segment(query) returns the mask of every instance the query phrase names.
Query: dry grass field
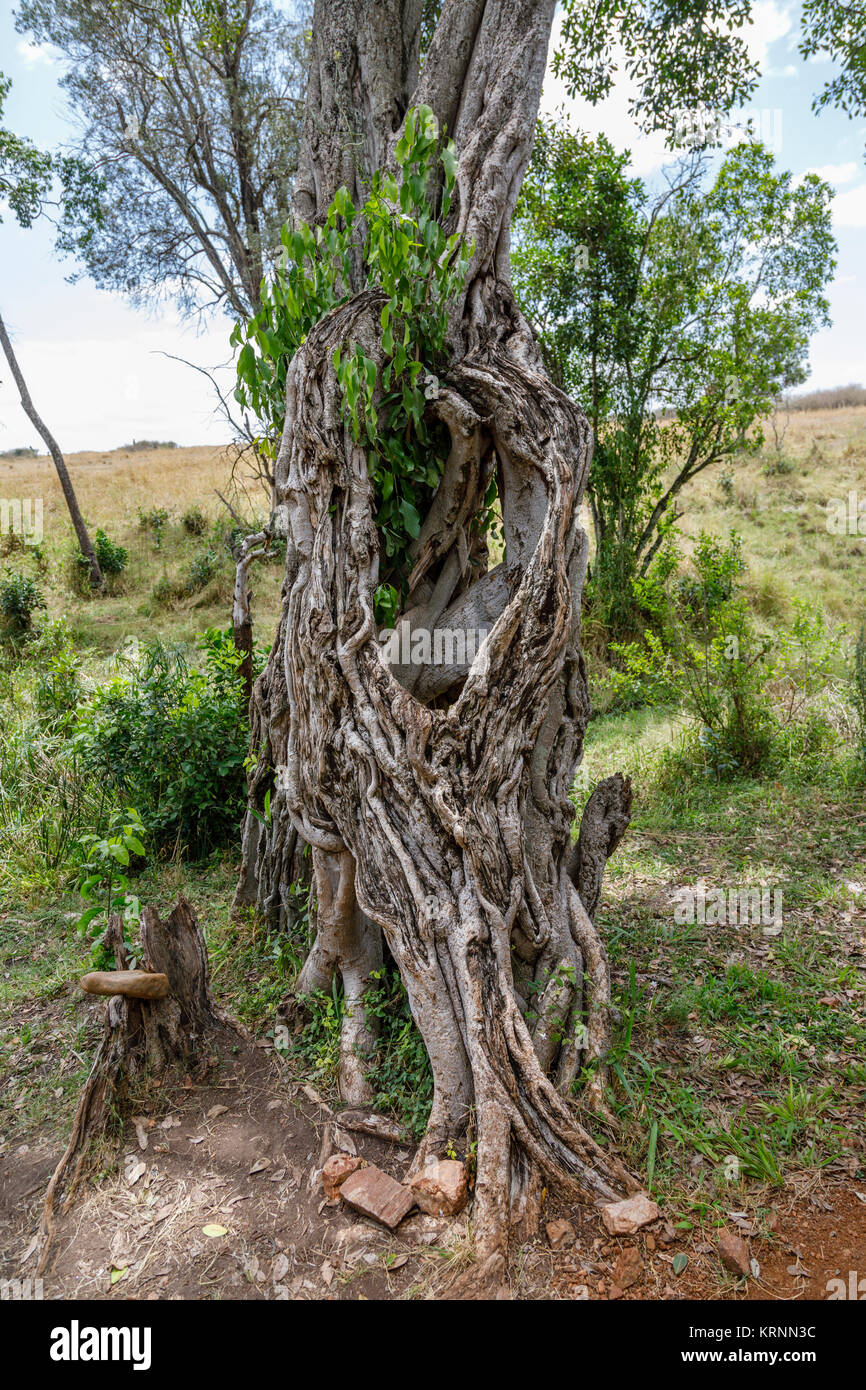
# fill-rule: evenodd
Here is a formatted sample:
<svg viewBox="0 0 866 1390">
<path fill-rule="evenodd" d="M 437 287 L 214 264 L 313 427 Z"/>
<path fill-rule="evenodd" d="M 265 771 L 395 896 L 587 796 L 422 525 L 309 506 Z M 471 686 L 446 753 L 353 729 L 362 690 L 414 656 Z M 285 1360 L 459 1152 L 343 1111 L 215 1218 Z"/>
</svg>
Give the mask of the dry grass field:
<svg viewBox="0 0 866 1390">
<path fill-rule="evenodd" d="M 793 413 L 778 420 L 780 447 L 777 451 L 771 425 L 766 426 L 766 445 L 759 456 L 711 468 L 683 492 L 683 534 L 694 536 L 701 529 L 724 534 L 731 526 L 740 533 L 749 565 L 748 590 L 758 612 L 766 618 L 787 618 L 792 597 L 800 597 L 822 606 L 828 618 L 851 624 L 863 611 L 866 576 L 866 536 L 834 536 L 827 531 L 827 501 L 845 497 L 853 490 L 866 500 L 866 406 Z"/>
<path fill-rule="evenodd" d="M 682 533 L 687 543 L 702 529 L 724 535 L 733 527 L 741 536 L 749 565 L 748 590 L 758 614 L 769 620 L 786 620 L 796 596 L 820 604 L 830 620 L 851 623 L 862 606 L 866 555 L 866 537 L 828 535 L 825 511 L 829 500 L 856 490 L 866 494 L 866 405 L 778 415 L 779 448 L 769 421 L 762 454 L 717 465 L 696 479 L 682 494 Z M 70 611 L 71 621 L 105 650 L 127 623 L 184 637 L 227 616 L 227 579 L 182 605 L 161 613 L 147 610 L 148 591 L 183 564 L 195 548 L 184 535 L 180 520 L 189 508 L 198 507 L 211 522 L 231 522 L 216 493 L 221 491 L 246 518 L 267 509 L 263 491 L 240 495 L 232 487 L 232 450 L 220 446 L 74 453 L 67 460 L 85 516 L 93 530 L 99 527 L 130 550 L 131 564 L 121 594 L 93 603 L 56 591 L 57 610 Z M 71 547 L 71 533 L 53 463 L 48 457 L 10 459 L 0 455 L 0 496 L 44 498 L 46 550 L 56 560 Z M 269 629 L 278 614 L 279 578 L 273 566 L 257 575 L 258 620 Z M 170 515 L 161 549 L 156 550 L 139 523 L 139 513 L 164 508 Z"/>
<path fill-rule="evenodd" d="M 129 565 L 121 580 L 108 595 L 95 601 L 70 591 L 66 573 L 74 537 L 51 457 L 15 458 L 0 455 L 0 497 L 43 498 L 44 546 L 49 570 L 44 587 L 51 616 L 66 616 L 79 642 L 104 654 L 114 650 L 128 636 L 160 635 L 187 642 L 209 626 L 224 626 L 230 621 L 231 564 L 221 535 L 191 536 L 183 529 L 182 517 L 196 508 L 218 532 L 232 527 L 232 517 L 216 493 L 221 493 L 246 522 L 267 514 L 268 500 L 262 489 L 237 487 L 233 478 L 234 452 L 225 446 L 79 452 L 67 456 L 67 465 L 92 536 L 100 528 L 129 551 Z M 179 579 L 197 555 L 211 546 L 220 560 L 214 580 L 186 599 L 155 603 L 153 594 L 161 582 Z M 281 576 L 277 564 L 262 567 L 255 576 L 256 616 L 262 628 L 262 640 L 268 640 L 278 617 Z M 141 516 L 161 511 L 169 514 L 158 545 L 152 529 L 142 525 Z"/>
</svg>

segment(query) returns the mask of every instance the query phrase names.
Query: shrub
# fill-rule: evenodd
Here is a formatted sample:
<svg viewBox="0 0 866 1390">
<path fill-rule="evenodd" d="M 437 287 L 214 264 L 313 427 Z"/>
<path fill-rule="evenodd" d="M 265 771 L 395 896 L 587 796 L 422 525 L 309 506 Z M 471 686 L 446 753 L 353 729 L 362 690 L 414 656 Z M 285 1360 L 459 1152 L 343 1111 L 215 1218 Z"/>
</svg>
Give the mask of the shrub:
<svg viewBox="0 0 866 1390">
<path fill-rule="evenodd" d="M 721 539 L 702 530 L 694 547 L 692 563 L 697 575 L 681 577 L 675 587 L 676 597 L 684 609 L 694 617 L 705 621 L 732 597 L 739 578 L 746 568 L 742 555 L 742 540 L 735 530 L 730 532 L 727 545 Z"/>
<path fill-rule="evenodd" d="M 852 384 L 841 387 L 811 391 L 789 396 L 785 400 L 786 407 L 791 410 L 808 411 L 841 408 L 866 405 L 866 389 L 860 384 Z"/>
<path fill-rule="evenodd" d="M 9 722 L 0 731 L 0 885 L 12 887 L 18 897 L 30 882 L 56 886 L 58 874 L 66 874 L 75 857 L 75 846 L 81 834 L 103 824 L 106 811 L 105 787 L 83 766 L 72 744 L 31 723 L 10 727 Z"/>
<path fill-rule="evenodd" d="M 9 573 L 0 580 L 0 613 L 5 621 L 7 632 L 14 637 L 25 636 L 32 631 L 36 611 L 46 607 L 39 588 L 35 580 L 21 573 Z"/>
<path fill-rule="evenodd" d="M 94 542 L 94 551 L 104 577 L 108 578 L 119 575 L 125 570 L 128 560 L 128 551 L 111 540 L 102 529 L 97 529 Z M 79 549 L 75 557 L 77 565 L 89 582 L 90 562 Z"/>
<path fill-rule="evenodd" d="M 198 536 L 203 535 L 207 529 L 208 521 L 198 506 L 186 510 L 182 518 L 182 524 L 185 530 L 189 535 Z"/>
<path fill-rule="evenodd" d="M 123 572 L 128 562 L 128 551 L 120 545 L 113 542 L 102 529 L 97 529 L 94 548 L 101 570 L 105 576 L 117 575 Z"/>
<path fill-rule="evenodd" d="M 156 549 L 161 549 L 165 529 L 170 519 L 170 513 L 165 508 L 154 508 L 147 512 L 139 507 L 138 512 L 139 524 L 142 530 L 148 530 L 152 533 Z"/>
<path fill-rule="evenodd" d="M 66 619 L 60 618 L 48 624 L 34 644 L 33 653 L 37 661 L 37 671 L 35 693 L 37 708 L 53 722 L 63 727 L 71 723 L 83 693 L 81 681 L 81 663 L 73 648 Z"/>
<path fill-rule="evenodd" d="M 121 447 L 128 452 L 141 451 L 147 451 L 159 449 L 173 449 L 177 447 L 176 441 L 143 440 L 134 441 Z"/>
<path fill-rule="evenodd" d="M 159 607 L 168 607 L 203 590 L 221 571 L 223 563 L 221 553 L 210 546 L 199 552 L 192 560 L 185 573 L 178 580 L 174 580 L 165 575 L 157 582 L 152 591 L 153 602 Z"/>
<path fill-rule="evenodd" d="M 77 744 L 86 763 L 124 802 L 137 806 L 155 847 L 184 849 L 197 858 L 236 833 L 245 798 L 244 762 L 249 738 L 239 671 L 240 659 L 230 635 L 213 630 L 200 639 L 199 648 L 205 657 L 203 670 L 189 665 L 181 650 L 155 642 L 120 660 L 118 673 L 96 697 L 82 720 Z"/>
<path fill-rule="evenodd" d="M 152 593 L 153 602 L 159 607 L 167 607 L 178 598 L 177 585 L 165 575 L 154 585 Z"/>
<path fill-rule="evenodd" d="M 221 563 L 221 557 L 217 551 L 212 548 L 208 547 L 195 556 L 190 565 L 182 587 L 188 595 L 198 592 L 207 586 L 219 571 Z"/>
<path fill-rule="evenodd" d="M 661 638 L 653 632 L 645 632 L 642 643 L 612 643 L 610 651 L 621 664 L 621 668 L 609 671 L 601 687 L 610 694 L 611 702 L 620 710 L 680 702 L 680 691 L 677 684 L 677 671 L 671 653 L 666 651 Z"/>
<path fill-rule="evenodd" d="M 112 816 L 105 835 L 90 833 L 81 836 L 77 846 L 81 857 L 77 886 L 80 896 L 91 905 L 82 914 L 77 924 L 80 935 L 88 934 L 94 941 L 93 964 L 98 968 L 112 968 L 112 962 L 100 940 L 114 912 L 122 915 L 124 930 L 140 920 L 141 904 L 139 898 L 130 892 L 128 872 L 134 860 L 143 861 L 146 855 L 143 841 L 145 829 L 138 811 L 130 806 Z M 134 954 L 131 964 L 134 969 L 138 961 Z"/>
</svg>

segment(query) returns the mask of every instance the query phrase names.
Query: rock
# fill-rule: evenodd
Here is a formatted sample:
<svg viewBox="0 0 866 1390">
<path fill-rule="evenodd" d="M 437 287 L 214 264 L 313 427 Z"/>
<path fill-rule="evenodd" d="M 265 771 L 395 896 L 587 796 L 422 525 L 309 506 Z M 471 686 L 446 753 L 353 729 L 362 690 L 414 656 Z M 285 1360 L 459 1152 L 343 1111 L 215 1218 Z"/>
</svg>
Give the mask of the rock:
<svg viewBox="0 0 866 1390">
<path fill-rule="evenodd" d="M 363 1215 L 373 1218 L 391 1229 L 395 1229 L 415 1204 L 415 1194 L 376 1166 L 369 1166 L 360 1169 L 346 1177 L 339 1189 L 339 1194 L 343 1201 Z"/>
<path fill-rule="evenodd" d="M 639 1252 L 636 1247 L 626 1247 L 620 1256 L 613 1269 L 612 1277 L 615 1285 L 619 1286 L 622 1290 L 628 1289 L 641 1278 L 643 1271 L 643 1265 Z"/>
<path fill-rule="evenodd" d="M 337 1199 L 340 1194 L 340 1189 L 345 1180 L 362 1166 L 362 1159 L 349 1153 L 337 1153 L 326 1159 L 321 1171 L 321 1179 L 326 1199 L 330 1201 Z"/>
<path fill-rule="evenodd" d="M 734 1233 L 726 1228 L 721 1231 L 718 1240 L 717 1248 L 720 1259 L 724 1267 L 731 1272 L 740 1276 L 747 1276 L 751 1273 L 749 1247 L 743 1237 Z"/>
<path fill-rule="evenodd" d="M 612 1283 L 610 1286 L 607 1297 L 611 1302 L 622 1297 L 623 1290 L 616 1284 Z"/>
<path fill-rule="evenodd" d="M 546 1223 L 546 1232 L 549 1243 L 553 1250 L 565 1249 L 574 1244 L 576 1239 L 575 1231 L 571 1223 L 563 1218 Z"/>
<path fill-rule="evenodd" d="M 645 1225 L 657 1219 L 660 1214 L 657 1204 L 644 1193 L 639 1193 L 629 1198 L 618 1202 L 605 1205 L 601 1211 L 602 1220 L 608 1232 L 613 1235 L 632 1234 Z"/>
<path fill-rule="evenodd" d="M 447 1220 L 416 1212 L 404 1222 L 400 1232 L 401 1238 L 413 1244 L 429 1246 L 437 1243 L 441 1245 L 445 1243 L 448 1224 Z"/>
<path fill-rule="evenodd" d="M 420 1210 L 431 1216 L 454 1216 L 462 1210 L 468 1199 L 468 1186 L 466 1169 L 464 1163 L 454 1160 L 440 1160 L 429 1164 L 411 1179 L 408 1185 Z"/>
</svg>

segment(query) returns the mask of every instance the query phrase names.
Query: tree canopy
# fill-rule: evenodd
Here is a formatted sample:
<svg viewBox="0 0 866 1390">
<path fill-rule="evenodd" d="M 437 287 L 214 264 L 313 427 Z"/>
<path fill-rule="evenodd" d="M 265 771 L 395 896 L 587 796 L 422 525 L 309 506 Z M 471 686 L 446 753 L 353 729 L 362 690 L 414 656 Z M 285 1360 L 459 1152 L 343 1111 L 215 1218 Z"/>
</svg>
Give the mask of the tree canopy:
<svg viewBox="0 0 866 1390">
<path fill-rule="evenodd" d="M 168 297 L 187 312 L 218 304 L 242 319 L 258 309 L 261 283 L 279 247 L 279 229 L 289 215 L 303 101 L 305 31 L 301 9 L 292 15 L 270 0 L 217 0 L 212 3 L 182 3 L 172 0 L 24 0 L 17 15 L 17 27 L 38 42 L 52 43 L 70 62 L 62 83 L 81 128 L 72 151 L 100 176 L 102 219 L 94 223 L 93 205 L 73 179 L 69 184 L 58 247 L 77 258 L 96 284 L 140 302 Z"/>
<path fill-rule="evenodd" d="M 660 193 L 628 174 L 628 155 L 617 153 L 603 135 L 596 141 L 548 122 L 540 128 L 517 213 L 513 271 L 518 298 L 535 325 L 553 378 L 587 411 L 597 441 L 588 490 L 595 532 L 594 586 L 605 593 L 605 620 L 615 626 L 629 610 L 632 576 L 645 572 L 672 519 L 680 490 L 702 470 L 736 451 L 760 446 L 760 422 L 781 391 L 805 380 L 809 337 L 829 319 L 824 289 L 835 265 L 830 213 L 831 188 L 813 174 L 796 184 L 789 173 L 776 170 L 771 152 L 756 142 L 744 142 L 725 154 L 712 178 L 706 157 L 696 153 L 670 167 Z"/>
</svg>

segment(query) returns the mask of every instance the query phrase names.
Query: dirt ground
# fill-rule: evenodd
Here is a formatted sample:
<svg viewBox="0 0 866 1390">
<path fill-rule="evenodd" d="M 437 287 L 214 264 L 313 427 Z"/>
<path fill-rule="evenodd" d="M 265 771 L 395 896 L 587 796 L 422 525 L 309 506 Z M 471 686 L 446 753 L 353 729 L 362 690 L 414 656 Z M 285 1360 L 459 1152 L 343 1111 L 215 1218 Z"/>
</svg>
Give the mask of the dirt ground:
<svg viewBox="0 0 866 1390">
<path fill-rule="evenodd" d="M 146 1111 L 127 1122 L 121 1143 L 106 1147 L 102 1170 L 80 1191 L 71 1211 L 59 1219 L 42 1290 L 46 1299 L 391 1299 L 444 1297 L 471 1259 L 466 1213 L 449 1220 L 410 1214 L 394 1234 L 323 1198 L 318 1172 L 329 1146 L 356 1152 L 401 1179 L 409 1166 L 412 1148 L 347 1131 L 316 1091 L 293 1081 L 271 1051 L 227 1034 L 218 1070 L 208 1085 L 176 1085 L 152 1093 Z M 542 1231 L 536 1240 L 515 1252 L 509 1275 L 510 1295 L 518 1299 L 770 1299 L 792 1301 L 848 1297 L 862 1279 L 859 1296 L 866 1297 L 866 1192 L 857 1192 L 844 1171 L 825 1170 L 770 1196 L 759 1220 L 731 1211 L 728 1227 L 748 1239 L 755 1276 L 737 1280 L 720 1266 L 713 1229 L 680 1230 L 664 1216 L 632 1237 L 610 1238 L 593 1206 L 563 1208 L 553 1201 L 546 1219 L 567 1218 L 574 1228 L 575 1244 L 554 1252 Z M 45 1187 L 61 1151 L 58 1135 L 44 1132 L 39 1139 L 4 1155 L 0 1167 L 0 1274 L 4 1279 L 33 1277 L 38 1256 L 36 1238 Z"/>
</svg>

